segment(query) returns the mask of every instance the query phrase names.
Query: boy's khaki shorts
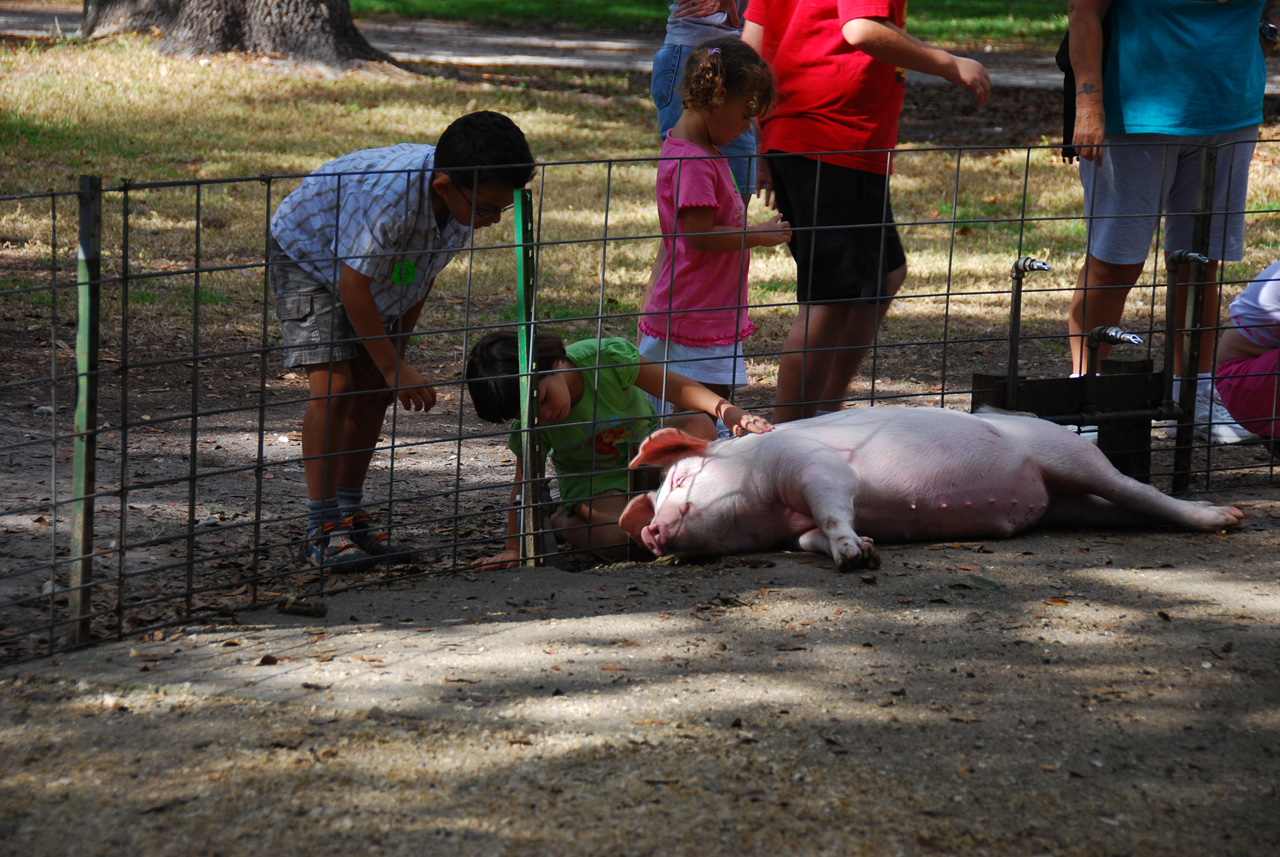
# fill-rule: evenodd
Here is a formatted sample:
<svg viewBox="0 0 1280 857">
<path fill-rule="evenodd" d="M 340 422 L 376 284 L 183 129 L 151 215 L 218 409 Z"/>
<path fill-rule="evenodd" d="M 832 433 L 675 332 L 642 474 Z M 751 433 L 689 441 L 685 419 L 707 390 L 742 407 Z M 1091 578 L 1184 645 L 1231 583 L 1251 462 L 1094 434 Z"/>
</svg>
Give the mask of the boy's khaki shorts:
<svg viewBox="0 0 1280 857">
<path fill-rule="evenodd" d="M 353 360 L 364 352 L 360 339 L 356 335 L 340 302 L 327 286 L 316 279 L 285 254 L 272 236 L 268 244 L 268 270 L 276 301 L 275 308 L 281 327 L 284 344 L 284 367 L 289 368 Z"/>
</svg>

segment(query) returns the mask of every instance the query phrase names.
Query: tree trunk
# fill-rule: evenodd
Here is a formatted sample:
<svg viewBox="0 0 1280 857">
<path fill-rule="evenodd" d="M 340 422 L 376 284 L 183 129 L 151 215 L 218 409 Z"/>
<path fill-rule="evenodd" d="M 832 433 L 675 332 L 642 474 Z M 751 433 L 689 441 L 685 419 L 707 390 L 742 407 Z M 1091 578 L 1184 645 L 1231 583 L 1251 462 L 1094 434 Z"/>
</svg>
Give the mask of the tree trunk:
<svg viewBox="0 0 1280 857">
<path fill-rule="evenodd" d="M 105 31 L 149 31 L 154 28 L 161 33 L 160 48 L 168 54 L 195 56 L 235 51 L 281 56 L 343 68 L 354 61 L 393 62 L 388 55 L 372 47 L 358 31 L 352 20 L 348 0 L 85 0 L 81 31 L 86 36 Z"/>
</svg>

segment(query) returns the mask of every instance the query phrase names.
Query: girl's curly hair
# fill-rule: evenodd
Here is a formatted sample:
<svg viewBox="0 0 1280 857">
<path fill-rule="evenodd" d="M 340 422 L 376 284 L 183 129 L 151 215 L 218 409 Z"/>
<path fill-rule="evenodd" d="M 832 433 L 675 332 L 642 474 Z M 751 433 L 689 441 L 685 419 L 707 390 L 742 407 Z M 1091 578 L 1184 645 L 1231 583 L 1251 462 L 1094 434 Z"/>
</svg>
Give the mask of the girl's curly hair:
<svg viewBox="0 0 1280 857">
<path fill-rule="evenodd" d="M 751 116 L 760 116 L 769 110 L 775 98 L 772 74 L 764 60 L 749 46 L 736 38 L 720 38 L 708 41 L 693 49 L 687 62 L 682 82 L 682 99 L 684 108 L 705 114 L 722 105 L 727 99 L 748 95 L 747 109 Z"/>
</svg>

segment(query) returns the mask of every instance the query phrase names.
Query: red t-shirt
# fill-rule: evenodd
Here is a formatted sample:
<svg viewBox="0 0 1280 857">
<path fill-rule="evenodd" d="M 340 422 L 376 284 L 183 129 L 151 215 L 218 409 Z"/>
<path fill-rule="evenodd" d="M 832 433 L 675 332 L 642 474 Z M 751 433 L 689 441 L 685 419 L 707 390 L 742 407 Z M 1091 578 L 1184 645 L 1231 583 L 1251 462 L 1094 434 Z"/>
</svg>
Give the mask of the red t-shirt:
<svg viewBox="0 0 1280 857">
<path fill-rule="evenodd" d="M 778 97 L 773 110 L 761 120 L 761 151 L 776 150 L 793 153 L 834 152 L 822 160 L 882 175 L 890 172 L 890 155 L 886 153 L 896 145 L 898 121 L 903 99 L 905 78 L 903 70 L 876 60 L 846 43 L 841 32 L 842 25 L 856 18 L 882 17 L 904 28 L 906 0 L 751 0 L 745 18 L 763 27 L 763 56 L 773 70 Z"/>
</svg>

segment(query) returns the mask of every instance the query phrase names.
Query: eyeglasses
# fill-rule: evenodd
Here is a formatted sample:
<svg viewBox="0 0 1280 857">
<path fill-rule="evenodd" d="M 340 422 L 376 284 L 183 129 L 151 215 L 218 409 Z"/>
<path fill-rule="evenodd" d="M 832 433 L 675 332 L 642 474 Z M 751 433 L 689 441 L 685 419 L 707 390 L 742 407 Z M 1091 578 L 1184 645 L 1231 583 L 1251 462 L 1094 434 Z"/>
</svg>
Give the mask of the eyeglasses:
<svg viewBox="0 0 1280 857">
<path fill-rule="evenodd" d="M 504 213 L 508 212 L 514 208 L 514 202 L 508 206 L 498 209 L 476 209 L 474 201 L 474 194 L 466 192 L 463 188 L 455 186 L 466 202 L 471 209 L 475 220 L 491 220 L 498 219 Z"/>
</svg>

